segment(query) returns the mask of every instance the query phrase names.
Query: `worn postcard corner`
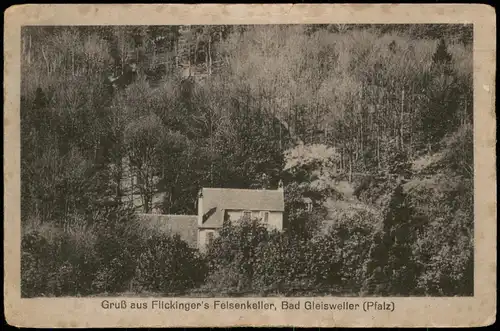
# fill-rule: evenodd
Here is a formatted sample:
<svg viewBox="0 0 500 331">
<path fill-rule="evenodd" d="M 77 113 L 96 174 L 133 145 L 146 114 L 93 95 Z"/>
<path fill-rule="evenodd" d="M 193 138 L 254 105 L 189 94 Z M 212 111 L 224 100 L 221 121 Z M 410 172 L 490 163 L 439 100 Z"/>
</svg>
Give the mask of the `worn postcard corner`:
<svg viewBox="0 0 500 331">
<path fill-rule="evenodd" d="M 471 4 L 393 4 L 103 5 L 17 5 L 5 11 L 4 132 L 5 161 L 4 284 L 6 322 L 15 326 L 50 328 L 111 327 L 220 327 L 243 326 L 345 327 L 459 327 L 491 325 L 496 320 L 496 247 L 495 94 L 496 27 L 494 7 Z"/>
</svg>

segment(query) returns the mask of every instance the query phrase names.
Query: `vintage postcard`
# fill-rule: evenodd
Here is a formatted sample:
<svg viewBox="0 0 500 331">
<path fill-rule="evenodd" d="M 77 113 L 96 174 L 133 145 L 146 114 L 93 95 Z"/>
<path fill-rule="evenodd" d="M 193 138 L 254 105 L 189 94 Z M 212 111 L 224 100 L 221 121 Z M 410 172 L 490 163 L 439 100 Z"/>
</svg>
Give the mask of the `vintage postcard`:
<svg viewBox="0 0 500 331">
<path fill-rule="evenodd" d="M 224 327 L 247 326 L 339 327 L 459 327 L 491 325 L 496 319 L 496 217 L 495 10 L 487 5 L 459 4 L 450 5 L 394 4 L 113 5 L 18 5 L 5 11 L 4 196 L 4 273 L 5 315 L 9 324 L 21 327 Z"/>
</svg>

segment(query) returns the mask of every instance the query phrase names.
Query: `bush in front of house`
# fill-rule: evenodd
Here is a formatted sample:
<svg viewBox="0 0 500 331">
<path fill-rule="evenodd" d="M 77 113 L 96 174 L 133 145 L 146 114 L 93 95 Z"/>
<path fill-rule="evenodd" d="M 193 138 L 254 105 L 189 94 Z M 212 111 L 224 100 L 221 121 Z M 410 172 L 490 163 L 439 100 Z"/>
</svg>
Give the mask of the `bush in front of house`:
<svg viewBox="0 0 500 331">
<path fill-rule="evenodd" d="M 236 222 L 225 221 L 219 235 L 207 249 L 206 256 L 209 271 L 204 287 L 206 291 L 222 294 L 231 294 L 258 293 L 263 295 L 275 293 L 284 293 L 299 283 L 308 281 L 306 264 L 306 259 L 300 255 L 304 252 L 305 240 L 301 237 L 292 235 L 291 232 L 283 233 L 268 230 L 264 224 L 257 219 L 241 219 Z"/>
<path fill-rule="evenodd" d="M 302 236 L 298 236 L 290 232 L 280 233 L 276 232 L 271 234 L 268 241 L 259 244 L 256 251 L 257 253 L 255 271 L 252 284 L 253 288 L 264 293 L 289 294 L 298 289 L 309 289 L 315 285 L 314 269 L 316 268 L 314 255 L 316 254 L 315 247 Z"/>
<path fill-rule="evenodd" d="M 90 284 L 96 271 L 96 263 L 94 246 L 95 242 L 94 232 L 88 229 L 80 228 L 76 224 L 65 229 L 51 224 L 39 224 L 24 231 L 21 238 L 21 293 L 23 297 L 50 296 L 81 295 L 90 293 Z"/>
<path fill-rule="evenodd" d="M 208 266 L 208 276 L 205 284 L 208 289 L 220 291 L 246 291 L 252 289 L 252 281 L 256 272 L 255 268 L 258 263 L 257 249 L 259 245 L 267 241 L 270 234 L 264 224 L 256 219 L 247 219 L 243 218 L 233 224 L 230 220 L 225 221 L 219 235 L 208 248 L 206 255 Z"/>
<path fill-rule="evenodd" d="M 21 264 L 21 287 L 22 297 L 58 296 L 78 296 L 150 291 L 165 292 L 182 290 L 198 286 L 205 276 L 205 264 L 197 252 L 191 249 L 179 237 L 161 233 L 145 236 L 136 229 L 140 228 L 134 215 L 124 210 L 113 210 L 112 213 L 94 217 L 91 222 L 84 220 L 85 227 L 77 224 L 80 217 L 75 216 L 66 228 L 39 224 L 22 235 Z"/>
<path fill-rule="evenodd" d="M 203 282 L 205 274 L 205 264 L 199 253 L 194 249 L 189 247 L 187 243 L 181 239 L 179 235 L 171 235 L 160 233 L 153 234 L 141 243 L 140 250 L 137 261 L 136 273 L 134 279 L 134 284 L 139 292 L 149 291 L 147 292 L 170 293 L 178 292 L 198 286 Z"/>
<path fill-rule="evenodd" d="M 209 268 L 209 272 L 204 287 L 209 291 L 217 293 L 251 293 L 263 295 L 296 295 L 312 293 L 352 294 L 356 295 L 360 292 L 366 259 L 371 245 L 373 226 L 369 223 L 363 221 L 363 214 L 356 219 L 335 222 L 326 233 L 309 238 L 297 234 L 293 231 L 268 231 L 265 225 L 257 220 L 241 220 L 233 224 L 228 222 L 224 224 L 219 236 L 208 249 L 206 257 Z"/>
<path fill-rule="evenodd" d="M 37 224 L 22 235 L 21 254 L 21 288 L 23 297 L 52 296 L 73 296 L 94 294 L 106 292 L 116 292 L 126 289 L 128 283 L 135 272 L 134 257 L 134 251 L 137 246 L 137 237 L 131 229 L 131 224 L 135 221 L 126 213 L 115 211 L 107 215 L 96 215 L 90 220 L 81 215 L 72 215 L 66 219 L 66 226 L 57 226 L 53 224 Z"/>
<path fill-rule="evenodd" d="M 361 288 L 362 277 L 364 276 L 364 266 L 371 243 L 371 228 L 362 223 L 337 222 L 327 232 L 311 239 L 307 239 L 289 232 L 275 234 L 266 242 L 259 245 L 256 271 L 253 284 L 255 289 L 288 295 L 297 295 L 310 293 L 357 295 Z"/>
</svg>

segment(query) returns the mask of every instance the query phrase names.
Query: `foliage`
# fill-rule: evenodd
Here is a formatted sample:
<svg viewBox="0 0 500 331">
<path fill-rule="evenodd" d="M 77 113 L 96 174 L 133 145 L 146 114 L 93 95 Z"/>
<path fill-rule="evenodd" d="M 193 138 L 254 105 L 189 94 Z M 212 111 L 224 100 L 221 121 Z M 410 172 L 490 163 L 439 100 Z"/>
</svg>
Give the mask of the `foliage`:
<svg viewBox="0 0 500 331">
<path fill-rule="evenodd" d="M 227 291 L 240 292 L 249 291 L 266 295 L 273 294 L 291 295 L 316 289 L 323 291 L 346 291 L 355 294 L 359 289 L 359 284 L 363 276 L 363 264 L 369 249 L 374 228 L 360 218 L 357 222 L 336 223 L 328 232 L 312 239 L 289 232 L 268 231 L 258 220 L 241 220 L 235 223 L 226 223 L 208 251 L 206 258 L 209 264 L 210 273 L 205 284 L 205 289 L 217 293 Z"/>
<path fill-rule="evenodd" d="M 473 295 L 474 231 L 473 222 L 474 218 L 472 181 L 458 176 L 442 175 L 426 181 L 417 182 L 407 188 L 411 204 L 415 206 L 416 212 L 415 219 L 419 219 L 421 223 L 417 238 L 411 243 L 414 259 L 419 269 L 416 280 L 416 292 L 428 295 L 455 295 L 459 293 L 466 295 Z M 448 185 L 441 185 L 444 181 Z"/>
<path fill-rule="evenodd" d="M 393 293 L 405 296 L 412 294 L 411 292 L 415 287 L 415 277 L 416 273 L 411 246 L 407 244 L 414 241 L 417 228 L 412 222 L 411 216 L 412 212 L 406 201 L 402 186 L 398 185 L 394 191 L 390 201 L 384 218 L 383 227 L 378 233 L 371 249 L 367 268 L 366 283 L 368 293 L 373 290 L 374 285 L 379 287 L 375 293 L 386 295 Z"/>
<path fill-rule="evenodd" d="M 42 296 L 71 296 L 104 293 L 117 293 L 130 290 L 135 291 L 150 290 L 167 293 L 178 292 L 195 287 L 204 279 L 205 265 L 202 259 L 179 238 L 175 236 L 165 235 L 143 236 L 137 231 L 140 227 L 132 215 L 125 210 L 115 210 L 107 215 L 103 215 L 94 220 L 91 227 L 87 226 L 79 227 L 75 225 L 66 230 L 55 227 L 37 229 L 26 232 L 22 238 L 22 252 L 21 265 L 22 275 L 21 288 L 23 297 Z"/>
<path fill-rule="evenodd" d="M 136 286 L 139 291 L 148 291 L 164 293 L 173 293 L 195 287 L 201 283 L 204 279 L 204 266 L 203 262 L 195 251 L 191 248 L 177 235 L 167 236 L 155 233 L 144 241 L 141 246 L 137 264 L 137 274 L 134 280 Z"/>
<path fill-rule="evenodd" d="M 308 244 L 307 240 L 300 236 L 286 235 L 274 233 L 271 237 L 268 242 L 260 244 L 257 250 L 258 261 L 255 266 L 256 272 L 252 283 L 252 287 L 265 293 L 272 292 L 287 294 L 297 289 L 308 289 L 313 287 L 315 279 L 313 275 L 314 269 L 322 266 L 315 264 L 314 255 L 315 251 L 313 245 Z"/>
<path fill-rule="evenodd" d="M 325 198 L 341 198 L 341 194 L 337 191 L 334 183 L 338 174 L 337 166 L 339 155 L 336 150 L 320 144 L 306 146 L 300 145 L 285 152 L 285 166 L 282 175 L 286 182 L 286 185 L 284 189 L 286 209 L 285 214 L 285 220 L 286 228 L 293 233 L 307 237 L 312 236 L 320 227 L 320 222 L 324 220 L 327 212 L 324 206 Z M 310 209 L 308 209 L 308 201 L 310 204 Z"/>
<path fill-rule="evenodd" d="M 473 149 L 472 28 L 467 25 L 337 25 L 312 25 L 149 27 L 23 27 L 21 35 L 21 126 L 22 292 L 24 296 L 82 294 L 123 291 L 138 286 L 143 290 L 175 291 L 197 286 L 207 271 L 206 287 L 291 293 L 298 287 L 338 288 L 358 294 L 362 278 L 367 280 L 363 290 L 376 294 L 461 295 L 472 293 L 473 257 Z M 205 262 L 173 236 L 144 238 L 138 233 L 132 212 L 121 205 L 129 195 L 139 194 L 146 212 L 151 210 L 153 197 L 159 191 L 165 193 L 161 206 L 164 213 L 194 213 L 198 187 L 275 188 L 281 180 L 285 185 L 287 231 L 283 234 L 269 233 L 257 222 L 244 222 L 234 227 L 224 227 Z M 367 205 L 366 209 L 330 216 L 323 206 L 328 199 L 354 201 Z M 341 195 L 337 187 L 340 180 L 355 186 L 354 196 Z M 184 78 L 178 66 L 188 64 L 190 72 L 207 74 Z M 361 219 L 377 219 L 383 214 L 382 229 Z M 329 218 L 335 218 L 330 232 L 319 231 Z M 313 210 L 307 210 L 304 197 L 312 200 Z M 39 222 L 30 231 L 31 219 Z M 163 244 L 173 249 L 164 252 Z"/>
<path fill-rule="evenodd" d="M 222 268 L 230 274 L 235 274 L 239 276 L 226 285 L 234 287 L 239 291 L 247 289 L 250 285 L 256 272 L 254 267 L 258 260 L 258 256 L 256 254 L 256 250 L 259 243 L 266 241 L 269 235 L 268 231 L 265 225 L 256 219 L 241 219 L 235 226 L 231 226 L 230 221 L 226 221 L 219 235 L 208 249 L 207 258 L 210 273 Z M 210 275 L 208 281 L 210 283 Z"/>
<path fill-rule="evenodd" d="M 367 267 L 364 291 L 371 294 L 426 295 L 448 296 L 453 295 L 473 295 L 473 193 L 471 180 L 453 173 L 442 173 L 424 179 L 414 178 L 403 184 L 398 185 L 385 209 L 384 228 L 378 232 L 372 245 Z M 429 167 L 437 167 L 447 164 L 446 158 L 439 158 L 437 163 Z M 444 151 L 443 155 L 450 155 L 449 151 Z"/>
</svg>

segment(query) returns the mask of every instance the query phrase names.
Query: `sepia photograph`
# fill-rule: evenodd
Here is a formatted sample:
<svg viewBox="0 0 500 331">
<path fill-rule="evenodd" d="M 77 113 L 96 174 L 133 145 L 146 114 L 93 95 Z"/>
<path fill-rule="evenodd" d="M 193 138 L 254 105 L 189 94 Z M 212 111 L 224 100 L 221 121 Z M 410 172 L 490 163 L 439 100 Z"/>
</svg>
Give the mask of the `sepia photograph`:
<svg viewBox="0 0 500 331">
<path fill-rule="evenodd" d="M 19 208 L 17 224 L 19 228 L 20 270 L 18 281 L 20 299 L 100 299 L 93 309 L 118 312 L 132 308 L 188 313 L 209 309 L 226 313 L 269 311 L 395 311 L 394 298 L 475 298 L 478 287 L 477 223 L 479 171 L 477 157 L 478 114 L 477 97 L 474 84 L 476 27 L 473 23 L 346 23 L 284 22 L 254 23 L 152 23 L 140 24 L 46 24 L 20 25 L 18 70 Z M 482 85 L 489 92 L 493 85 Z"/>
<path fill-rule="evenodd" d="M 472 25 L 392 25 L 306 25 L 88 26 L 31 26 L 22 28 L 21 87 L 21 165 L 22 251 L 21 288 L 23 297 L 108 295 L 211 296 L 472 296 L 474 279 L 473 146 Z"/>
</svg>

